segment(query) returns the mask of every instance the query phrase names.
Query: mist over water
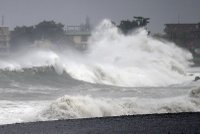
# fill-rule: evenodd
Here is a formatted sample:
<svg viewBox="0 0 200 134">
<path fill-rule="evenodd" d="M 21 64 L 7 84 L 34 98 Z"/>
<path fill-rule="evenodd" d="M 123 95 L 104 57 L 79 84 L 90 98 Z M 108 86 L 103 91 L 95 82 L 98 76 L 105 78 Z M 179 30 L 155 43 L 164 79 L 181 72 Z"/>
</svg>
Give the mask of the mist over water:
<svg viewBox="0 0 200 134">
<path fill-rule="evenodd" d="M 120 86 L 138 87 L 149 86 L 167 86 L 173 84 L 179 84 L 188 80 L 185 70 L 189 65 L 189 61 L 192 57 L 190 53 L 185 50 L 178 48 L 175 44 L 164 41 L 160 41 L 148 36 L 146 31 L 144 29 L 140 29 L 127 36 L 123 35 L 109 20 L 104 20 L 94 31 L 88 43 L 88 50 L 83 53 L 73 50 L 68 50 L 60 52 L 51 50 L 29 50 L 25 52 L 21 52 L 20 56 L 15 55 L 10 59 L 0 60 L 0 67 L 3 69 L 18 70 L 26 68 L 49 66 L 53 66 L 58 74 L 65 72 L 75 79 L 93 83 L 106 84 Z"/>
<path fill-rule="evenodd" d="M 96 29 L 89 41 L 90 50 L 88 55 L 90 62 L 92 59 L 92 64 L 94 72 L 94 76 L 92 76 L 88 81 L 92 82 L 116 85 L 121 86 L 166 86 L 172 84 L 180 83 L 186 81 L 185 74 L 185 68 L 187 68 L 189 64 L 188 60 L 192 58 L 191 54 L 188 52 L 179 48 L 172 43 L 159 41 L 148 36 L 146 30 L 142 29 L 136 31 L 130 35 L 126 36 L 120 33 L 116 27 L 108 20 L 104 20 Z M 75 78 L 79 79 L 75 74 Z M 89 78 L 83 78 L 82 80 L 87 79 Z M 84 75 L 87 77 L 89 75 Z"/>
<path fill-rule="evenodd" d="M 103 20 L 96 28 L 93 32 L 88 42 L 88 49 L 81 51 L 74 49 L 51 49 L 37 48 L 25 49 L 12 54 L 8 57 L 0 58 L 0 82 L 1 86 L 0 91 L 1 106 L 0 113 L 0 124 L 31 121 L 58 119 L 110 116 L 134 114 L 176 112 L 189 111 L 200 111 L 199 92 L 199 82 L 193 82 L 194 76 L 188 74 L 187 70 L 191 63 L 188 61 L 192 59 L 192 55 L 189 52 L 178 47 L 174 44 L 170 42 L 155 39 L 148 35 L 145 29 L 139 29 L 126 36 L 121 33 L 109 20 Z M 42 44 L 55 45 L 48 42 L 39 42 Z M 11 121 L 6 121 L 8 116 Z"/>
<path fill-rule="evenodd" d="M 38 117 L 39 118 L 43 120 L 56 119 L 82 118 L 95 117 L 111 116 L 128 115 L 139 114 L 162 113 L 170 113 L 185 112 L 189 112 L 200 111 L 200 88 L 195 88 L 191 90 L 191 91 L 188 95 L 176 97 L 166 98 L 160 98 L 160 99 L 132 97 L 116 99 L 106 98 L 95 98 L 88 96 L 65 96 L 60 98 L 55 101 L 48 107 L 41 112 Z"/>
</svg>

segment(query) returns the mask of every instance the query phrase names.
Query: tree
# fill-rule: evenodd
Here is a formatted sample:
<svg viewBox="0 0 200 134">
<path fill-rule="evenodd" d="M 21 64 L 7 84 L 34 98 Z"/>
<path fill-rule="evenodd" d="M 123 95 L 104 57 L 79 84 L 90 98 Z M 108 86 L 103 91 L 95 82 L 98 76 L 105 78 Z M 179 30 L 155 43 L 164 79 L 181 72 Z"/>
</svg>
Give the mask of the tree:
<svg viewBox="0 0 200 134">
<path fill-rule="evenodd" d="M 56 23 L 53 21 L 44 21 L 40 23 L 35 26 L 35 28 L 34 33 L 37 40 L 43 39 L 53 41 L 51 42 L 55 42 L 63 38 L 65 34 L 64 27 L 64 25 L 60 23 Z"/>
<path fill-rule="evenodd" d="M 150 18 L 146 18 L 139 16 L 135 17 L 137 16 L 134 17 L 136 22 L 138 22 L 138 26 L 141 27 L 145 27 L 149 22 Z"/>
<path fill-rule="evenodd" d="M 53 21 L 44 21 L 34 26 L 27 26 L 17 27 L 12 31 L 11 32 L 11 39 L 10 41 L 11 47 L 15 48 L 19 46 L 20 45 L 27 44 L 25 45 L 33 43 L 34 41 L 43 39 L 48 40 L 55 43 L 56 42 L 60 41 L 65 39 L 65 36 L 64 25 L 60 23 L 57 23 Z"/>
<path fill-rule="evenodd" d="M 34 32 L 34 28 L 33 26 L 27 27 L 28 26 L 23 26 L 21 27 L 15 27 L 13 31 L 11 31 L 11 39 L 10 41 L 11 47 L 17 47 L 21 44 L 24 44 L 29 42 L 33 42 L 34 38 L 33 34 Z"/>
<path fill-rule="evenodd" d="M 150 18 L 146 18 L 139 16 L 138 17 L 134 17 L 134 19 L 132 21 L 128 20 L 122 20 L 118 26 L 119 29 L 125 34 L 127 34 L 131 31 L 137 28 L 144 27 L 149 23 Z"/>
<path fill-rule="evenodd" d="M 120 25 L 118 26 L 121 31 L 125 34 L 129 33 L 129 32 L 137 27 L 138 27 L 138 25 L 136 21 L 132 21 L 128 20 L 124 21 L 126 20 L 122 20 L 120 23 Z"/>
</svg>

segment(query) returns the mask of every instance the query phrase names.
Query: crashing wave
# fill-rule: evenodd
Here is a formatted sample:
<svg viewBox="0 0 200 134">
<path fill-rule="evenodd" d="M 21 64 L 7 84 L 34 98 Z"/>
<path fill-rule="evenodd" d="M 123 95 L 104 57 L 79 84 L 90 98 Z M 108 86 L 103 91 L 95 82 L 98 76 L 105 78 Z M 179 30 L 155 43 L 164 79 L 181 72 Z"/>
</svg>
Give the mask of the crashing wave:
<svg viewBox="0 0 200 134">
<path fill-rule="evenodd" d="M 159 41 L 147 35 L 146 30 L 141 29 L 131 34 L 126 36 L 120 33 L 118 29 L 108 20 L 104 20 L 94 31 L 88 42 L 89 49 L 84 53 L 69 49 L 65 51 L 59 52 L 57 51 L 37 49 L 25 51 L 17 54 L 13 54 L 13 56 L 7 59 L 0 59 L 0 69 L 15 70 L 22 70 L 25 68 L 30 68 L 48 66 L 53 66 L 55 70 L 58 74 L 62 74 L 64 72 L 68 73 L 71 77 L 75 79 L 93 83 L 104 84 L 119 86 L 135 87 L 154 86 L 166 86 L 174 84 L 179 84 L 192 79 L 186 76 L 185 70 L 189 64 L 188 60 L 192 58 L 191 54 L 172 43 Z"/>
<path fill-rule="evenodd" d="M 184 96 L 168 98 L 154 99 L 130 97 L 132 98 L 120 98 L 116 99 L 106 98 L 95 98 L 88 96 L 71 96 L 67 95 L 62 97 L 58 99 L 52 103 L 37 116 L 42 120 L 57 119 L 82 118 L 95 117 L 111 116 L 126 115 L 143 114 L 162 113 L 166 113 L 189 112 L 195 112 L 200 111 L 200 88 L 195 88 L 190 91 L 188 96 Z"/>
</svg>

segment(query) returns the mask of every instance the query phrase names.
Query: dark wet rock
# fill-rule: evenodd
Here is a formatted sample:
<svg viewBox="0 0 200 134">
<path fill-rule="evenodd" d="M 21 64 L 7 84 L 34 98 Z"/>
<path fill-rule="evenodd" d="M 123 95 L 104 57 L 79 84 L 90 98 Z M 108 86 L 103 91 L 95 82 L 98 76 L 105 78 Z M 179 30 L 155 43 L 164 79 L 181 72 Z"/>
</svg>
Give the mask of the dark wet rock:
<svg viewBox="0 0 200 134">
<path fill-rule="evenodd" d="M 196 76 L 194 81 L 196 81 L 200 80 L 200 77 L 198 76 Z"/>
<path fill-rule="evenodd" d="M 175 113 L 173 114 L 162 114 L 140 115 L 110 117 L 95 118 L 81 119 L 63 120 L 53 121 L 39 122 L 31 123 L 27 123 L 15 124 L 0 126 L 0 133 L 3 134 L 98 134 L 131 134 L 135 133 L 140 134 L 182 134 L 180 133 L 187 134 L 200 134 L 200 113 Z"/>
</svg>

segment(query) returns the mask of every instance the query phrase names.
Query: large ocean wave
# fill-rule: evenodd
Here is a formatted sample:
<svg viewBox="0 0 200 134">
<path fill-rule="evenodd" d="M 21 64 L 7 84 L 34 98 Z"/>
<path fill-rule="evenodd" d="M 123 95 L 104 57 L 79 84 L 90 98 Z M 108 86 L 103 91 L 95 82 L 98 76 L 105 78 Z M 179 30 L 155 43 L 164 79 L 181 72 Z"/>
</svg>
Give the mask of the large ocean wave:
<svg viewBox="0 0 200 134">
<path fill-rule="evenodd" d="M 167 86 L 173 84 L 179 84 L 184 82 L 190 80 L 186 75 L 185 70 L 189 65 L 189 61 L 192 57 L 190 53 L 185 50 L 178 48 L 175 44 L 164 41 L 160 41 L 148 36 L 146 31 L 144 29 L 140 29 L 131 34 L 126 36 L 120 33 L 120 32 L 109 20 L 104 20 L 94 31 L 88 43 L 88 50 L 84 52 L 80 52 L 73 50 L 68 50 L 60 52 L 49 50 L 36 49 L 34 50 L 28 50 L 15 54 L 11 57 L 6 59 L 0 59 L 0 69 L 14 71 L 21 71 L 27 68 L 35 69 L 35 67 L 53 66 L 55 70 L 58 74 L 66 73 L 75 79 L 93 83 L 121 86 L 137 87 L 150 86 Z"/>
<path fill-rule="evenodd" d="M 190 91 L 188 95 L 176 97 L 155 99 L 145 98 L 130 97 L 128 98 L 117 98 L 113 99 L 109 98 L 96 98 L 88 96 L 71 96 L 67 95 L 60 98 L 53 102 L 37 115 L 40 120 L 48 120 L 76 118 L 100 117 L 109 116 L 129 115 L 140 114 L 164 113 L 190 112 L 195 112 L 200 111 L 200 88 L 195 88 Z"/>
<path fill-rule="evenodd" d="M 164 113 L 191 112 L 196 112 L 200 111 L 200 87 L 195 87 L 197 88 L 189 89 L 188 94 L 186 94 L 181 96 L 177 96 L 160 98 L 154 98 L 132 97 L 120 97 L 116 98 L 108 97 L 95 97 L 87 95 L 66 95 L 59 98 L 55 100 L 35 101 L 0 101 L 1 106 L 0 107 L 0 124 L 7 124 L 19 122 L 46 121 L 45 120 L 69 119 L 82 118 L 100 117 L 111 116 L 130 115 L 141 114 Z"/>
<path fill-rule="evenodd" d="M 192 56 L 189 52 L 178 47 L 174 44 L 166 41 L 162 41 L 155 39 L 148 35 L 144 29 L 139 29 L 131 34 L 125 36 L 108 20 L 104 20 L 93 32 L 88 42 L 88 46 L 87 50 L 83 51 L 72 49 L 67 49 L 59 50 L 31 48 L 22 50 L 19 52 L 14 53 L 7 57 L 0 57 L 0 95 L 1 99 L 0 104 L 0 124 L 32 121 L 61 119 L 95 117 L 140 114 L 178 112 L 200 111 L 200 88 L 191 89 L 191 87 L 199 87 L 199 82 L 193 82 L 195 76 L 188 75 L 186 71 L 189 67 Z M 48 43 L 40 41 L 40 43 Z"/>
</svg>

